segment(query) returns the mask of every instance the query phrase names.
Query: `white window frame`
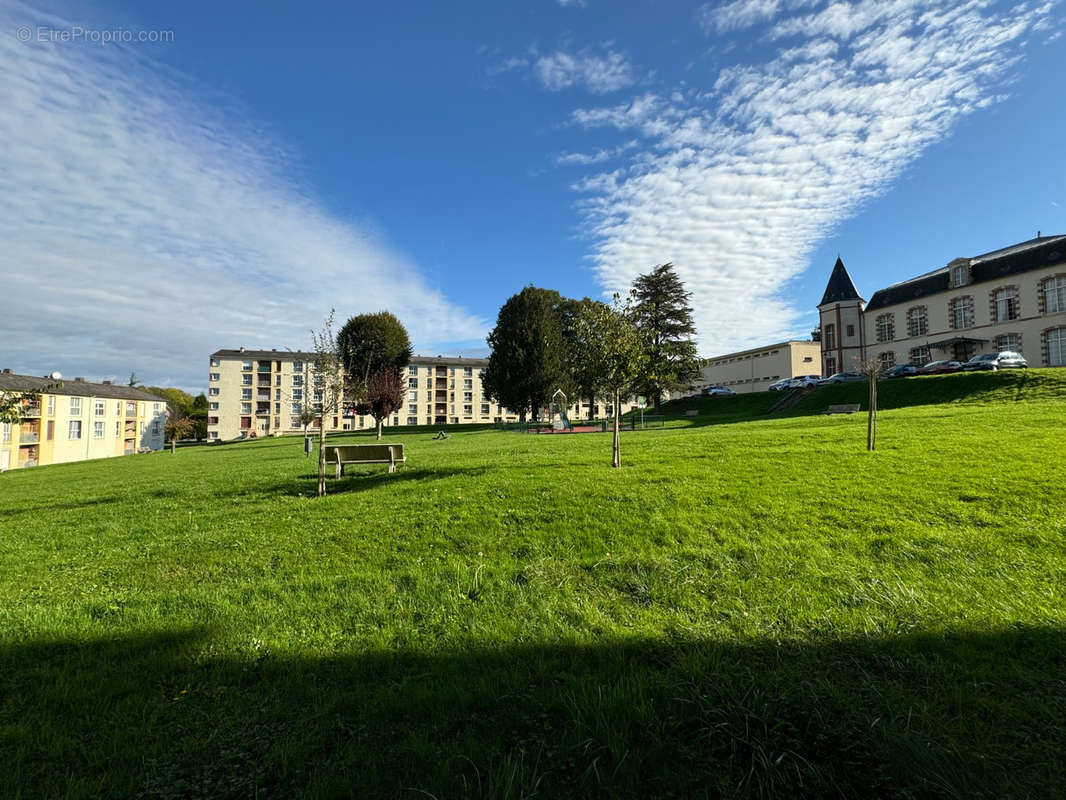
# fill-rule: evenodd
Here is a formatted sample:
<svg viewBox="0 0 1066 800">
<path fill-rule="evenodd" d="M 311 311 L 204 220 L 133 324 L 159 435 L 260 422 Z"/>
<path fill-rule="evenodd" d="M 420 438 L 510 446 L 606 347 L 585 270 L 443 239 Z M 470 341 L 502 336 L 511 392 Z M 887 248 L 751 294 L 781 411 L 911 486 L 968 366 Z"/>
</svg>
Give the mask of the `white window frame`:
<svg viewBox="0 0 1066 800">
<path fill-rule="evenodd" d="M 95 400 L 94 403 L 94 416 L 104 416 L 106 413 L 106 408 L 104 400 Z"/>
<path fill-rule="evenodd" d="M 93 434 L 93 439 L 100 439 L 104 438 L 104 421 L 94 421 Z"/>
<path fill-rule="evenodd" d="M 82 412 L 82 398 L 78 397 L 70 397 L 69 412 L 70 416 L 81 416 Z"/>
<path fill-rule="evenodd" d="M 952 329 L 964 329 L 972 327 L 973 307 L 973 300 L 968 297 L 952 298 L 950 306 Z M 960 313 L 961 315 L 961 325 L 960 322 Z"/>
<path fill-rule="evenodd" d="M 220 380 L 220 373 L 209 373 L 209 381 L 216 382 Z"/>
<path fill-rule="evenodd" d="M 964 264 L 953 267 L 951 273 L 951 284 L 953 288 L 967 285 L 969 274 L 969 266 Z"/>
<path fill-rule="evenodd" d="M 1007 287 L 996 290 L 994 297 L 995 315 L 995 322 L 1000 323 L 1017 319 L 1019 315 L 1018 310 L 1018 294 L 1016 289 L 1012 287 Z"/>
<path fill-rule="evenodd" d="M 1011 334 L 1002 334 L 996 337 L 995 344 L 998 352 L 1010 351 L 1011 352 L 1021 352 L 1020 347 L 1021 337 L 1017 334 L 1009 333 Z"/>
<path fill-rule="evenodd" d="M 54 415 L 55 411 L 55 404 L 56 400 L 55 395 L 49 395 L 47 399 L 47 414 L 50 416 Z"/>
<path fill-rule="evenodd" d="M 1066 326 L 1049 330 L 1046 336 L 1048 351 L 1048 362 L 1050 366 L 1066 366 Z"/>
<path fill-rule="evenodd" d="M 1059 313 L 1066 312 L 1066 276 L 1054 276 L 1043 281 L 1043 288 L 1045 300 L 1045 313 Z"/>
<path fill-rule="evenodd" d="M 68 440 L 77 440 L 81 439 L 82 424 L 80 419 L 78 420 L 68 420 Z"/>
</svg>

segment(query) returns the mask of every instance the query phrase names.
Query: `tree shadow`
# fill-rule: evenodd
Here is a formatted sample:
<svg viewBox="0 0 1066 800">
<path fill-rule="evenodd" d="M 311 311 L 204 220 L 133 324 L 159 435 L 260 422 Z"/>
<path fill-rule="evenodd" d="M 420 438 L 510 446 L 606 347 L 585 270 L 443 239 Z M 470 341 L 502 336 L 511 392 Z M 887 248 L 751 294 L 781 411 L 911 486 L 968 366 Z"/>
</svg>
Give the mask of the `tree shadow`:
<svg viewBox="0 0 1066 800">
<path fill-rule="evenodd" d="M 402 650 L 307 658 L 271 652 L 253 640 L 238 656 L 209 630 L 7 644 L 0 651 L 0 796 L 11 797 L 534 797 L 1060 797 L 1064 795 L 1063 747 L 1066 737 L 1066 632 L 1049 628 L 1019 628 L 998 632 L 829 641 L 822 644 L 725 644 L 696 639 L 605 641 L 584 645 L 473 646 L 431 654 Z"/>
<path fill-rule="evenodd" d="M 326 471 L 327 495 L 369 491 L 385 485 L 402 485 L 413 482 L 426 482 L 461 475 L 474 477 L 487 471 L 484 467 L 462 468 L 416 468 L 398 465 L 396 472 L 390 474 L 386 465 L 368 465 L 364 467 L 346 466 L 342 478 L 336 479 L 333 465 L 327 465 Z M 308 472 L 272 485 L 254 487 L 255 494 L 278 495 L 315 495 L 317 491 L 317 472 Z M 248 489 L 239 489 L 232 494 L 242 496 L 248 494 Z"/>
<path fill-rule="evenodd" d="M 20 503 L 17 507 L 13 507 L 0 511 L 0 519 L 12 519 L 22 517 L 33 517 L 42 512 L 65 511 L 76 511 L 93 506 L 104 505 L 120 502 L 123 498 L 116 495 L 109 495 L 105 496 L 89 497 L 83 500 L 64 502 L 52 502 L 33 504 Z"/>
</svg>

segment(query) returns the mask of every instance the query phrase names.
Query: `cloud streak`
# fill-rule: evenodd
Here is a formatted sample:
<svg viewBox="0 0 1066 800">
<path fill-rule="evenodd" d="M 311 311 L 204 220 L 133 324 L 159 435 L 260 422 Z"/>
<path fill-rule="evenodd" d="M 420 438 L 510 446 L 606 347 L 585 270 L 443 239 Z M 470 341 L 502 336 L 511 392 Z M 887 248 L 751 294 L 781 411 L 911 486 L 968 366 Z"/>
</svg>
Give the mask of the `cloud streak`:
<svg viewBox="0 0 1066 800">
<path fill-rule="evenodd" d="M 39 374 L 54 369 L 85 376 L 137 373 L 144 380 L 194 388 L 205 384 L 208 354 L 221 346 L 307 347 L 310 332 L 335 305 L 341 315 L 389 307 L 408 324 L 415 342 L 434 349 L 482 338 L 486 325 L 429 286 L 412 263 L 368 228 L 342 222 L 314 201 L 289 174 L 290 157 L 253 124 L 191 99 L 198 91 L 122 46 L 23 43 L 6 34 L 0 37 L 0 242 L 0 262 L 9 294 L 17 299 L 5 315 L 5 366 Z M 20 8 L 0 6 L 0 28 L 8 32 L 20 25 L 57 24 Z"/>
<path fill-rule="evenodd" d="M 573 87 L 582 87 L 593 93 L 601 94 L 615 91 L 633 85 L 636 81 L 633 71 L 624 54 L 610 50 L 601 56 L 585 50 L 574 54 L 560 49 L 552 53 L 538 57 L 532 65 L 533 73 L 543 87 L 551 91 L 558 91 Z"/>
<path fill-rule="evenodd" d="M 578 202 L 594 249 L 589 258 L 607 291 L 625 288 L 637 274 L 660 262 L 673 261 L 692 291 L 703 352 L 721 352 L 791 336 L 810 309 L 796 310 L 787 299 L 786 285 L 804 270 L 809 254 L 834 227 L 887 187 L 927 146 L 947 136 L 960 118 L 999 100 L 1029 35 L 1044 27 L 1051 5 L 1018 4 L 998 14 L 983 0 L 947 3 L 922 0 L 837 2 L 789 16 L 796 3 L 748 1 L 722 6 L 715 30 L 765 23 L 764 37 L 777 44 L 768 61 L 723 69 L 706 92 L 668 99 L 649 92 L 620 105 L 574 110 L 570 122 L 586 129 L 605 128 L 639 134 L 644 144 L 633 163 L 575 182 L 574 189 L 587 194 Z"/>
</svg>

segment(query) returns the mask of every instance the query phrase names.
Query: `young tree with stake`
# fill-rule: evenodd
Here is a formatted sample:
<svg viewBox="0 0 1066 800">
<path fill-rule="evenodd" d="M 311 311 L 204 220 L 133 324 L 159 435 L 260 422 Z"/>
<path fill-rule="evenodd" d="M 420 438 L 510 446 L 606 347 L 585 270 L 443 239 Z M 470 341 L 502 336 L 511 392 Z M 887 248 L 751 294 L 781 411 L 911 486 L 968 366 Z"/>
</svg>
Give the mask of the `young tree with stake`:
<svg viewBox="0 0 1066 800">
<path fill-rule="evenodd" d="M 345 380 L 341 352 L 333 329 L 335 310 L 332 309 L 321 330 L 312 332 L 313 356 L 311 363 L 312 386 L 305 388 L 305 392 L 311 393 L 313 411 L 317 418 L 319 430 L 318 478 L 317 496 L 321 497 L 326 494 L 325 469 L 326 417 L 337 412 L 343 403 L 345 388 Z"/>
</svg>

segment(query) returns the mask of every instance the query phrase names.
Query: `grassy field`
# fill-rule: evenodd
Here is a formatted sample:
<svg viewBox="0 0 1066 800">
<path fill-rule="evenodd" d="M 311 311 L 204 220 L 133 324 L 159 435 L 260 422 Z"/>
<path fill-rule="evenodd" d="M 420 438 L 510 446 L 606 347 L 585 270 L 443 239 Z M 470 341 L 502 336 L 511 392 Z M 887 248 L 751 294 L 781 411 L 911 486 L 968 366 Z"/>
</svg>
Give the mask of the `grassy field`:
<svg viewBox="0 0 1066 800">
<path fill-rule="evenodd" d="M 475 430 L 434 442 L 426 431 L 401 434 L 410 462 L 393 476 L 370 468 L 330 481 L 330 497 L 315 500 L 313 467 L 298 439 L 268 440 L 12 472 L 0 476 L 0 797 L 614 797 L 621 796 L 1066 797 L 1066 437 L 1066 370 L 903 380 L 883 387 L 879 451 L 865 452 L 865 416 L 816 416 L 830 402 L 856 401 L 865 387 L 826 388 L 782 417 L 766 417 L 767 397 L 712 398 L 671 404 L 667 429 L 622 434 L 623 469 L 611 470 L 607 435 L 543 436 Z"/>
</svg>

